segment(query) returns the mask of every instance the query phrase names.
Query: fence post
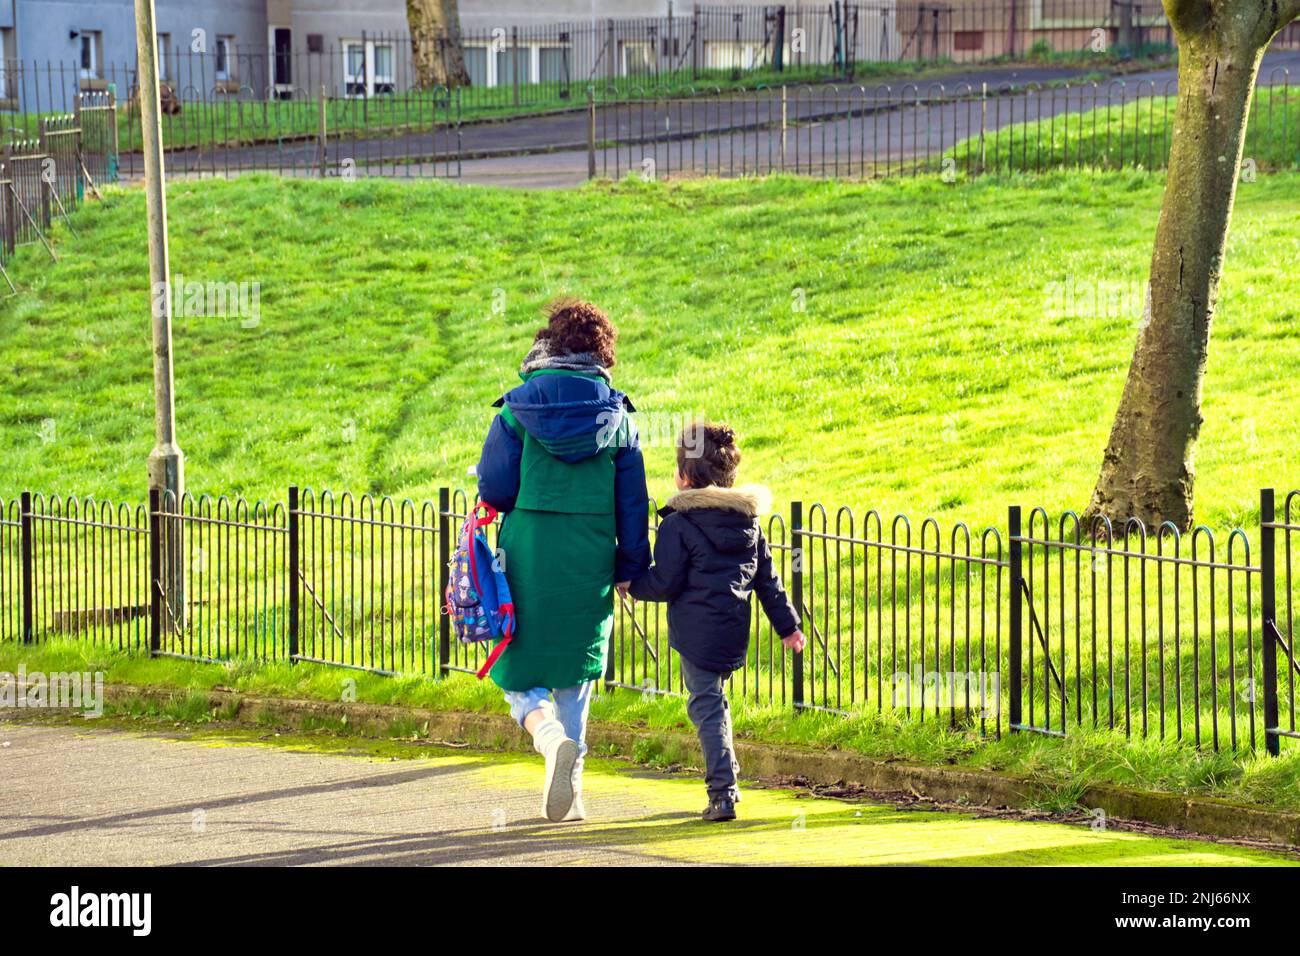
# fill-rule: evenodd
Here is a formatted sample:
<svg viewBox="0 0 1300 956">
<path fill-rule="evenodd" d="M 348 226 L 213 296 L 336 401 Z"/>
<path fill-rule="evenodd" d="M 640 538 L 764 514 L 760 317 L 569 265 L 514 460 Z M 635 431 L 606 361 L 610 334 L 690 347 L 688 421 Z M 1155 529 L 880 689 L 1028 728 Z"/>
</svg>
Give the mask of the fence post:
<svg viewBox="0 0 1300 956">
<path fill-rule="evenodd" d="M 1015 733 L 1022 722 L 1021 707 L 1021 657 L 1023 608 L 1022 603 L 1022 573 L 1021 508 L 1013 505 L 1009 508 L 1008 523 L 1009 558 L 1009 584 L 1010 600 L 1008 630 L 1008 670 L 1009 692 L 1008 720 L 1010 732 Z"/>
<path fill-rule="evenodd" d="M 297 486 L 290 486 L 288 497 L 288 562 L 289 566 L 288 597 L 288 639 L 287 660 L 291 665 L 299 654 L 300 602 L 301 581 L 299 572 L 300 566 L 299 537 L 299 490 Z"/>
<path fill-rule="evenodd" d="M 618 74 L 615 19 L 609 18 L 607 25 L 606 56 L 608 77 L 611 83 L 616 81 Z"/>
<path fill-rule="evenodd" d="M 803 630 L 804 586 L 803 506 L 802 501 L 791 501 L 791 593 L 801 631 Z M 804 662 L 803 651 L 792 653 L 792 704 L 796 712 L 804 705 Z"/>
<path fill-rule="evenodd" d="M 977 175 L 982 174 L 985 168 L 986 148 L 986 143 L 985 139 L 986 133 L 987 105 L 988 101 L 987 94 L 987 82 L 982 82 L 981 87 L 981 103 L 979 145 L 979 160 L 977 170 Z"/>
<path fill-rule="evenodd" d="M 323 84 L 320 88 L 320 96 L 318 116 L 318 154 L 320 177 L 325 179 L 327 171 L 327 88 Z"/>
<path fill-rule="evenodd" d="M 784 173 L 786 166 L 788 122 L 788 93 L 787 86 L 783 84 L 781 87 L 781 119 L 780 142 L 781 169 Z"/>
<path fill-rule="evenodd" d="M 149 517 L 150 575 L 148 584 L 150 603 L 150 640 L 149 649 L 151 655 L 159 653 L 161 648 L 163 605 L 161 586 L 162 578 L 161 516 L 161 496 L 158 487 L 149 490 Z"/>
<path fill-rule="evenodd" d="M 55 186 L 45 178 L 44 162 L 53 158 L 48 151 L 47 120 L 42 118 L 39 122 L 39 131 L 37 143 L 42 159 L 42 164 L 37 173 L 37 181 L 39 185 L 40 209 L 40 218 L 41 224 L 47 231 L 53 226 L 53 205 L 51 201 L 51 191 Z M 54 173 L 57 177 L 57 166 Z"/>
<path fill-rule="evenodd" d="M 32 500 L 30 491 L 23 491 L 20 500 L 20 525 L 22 573 L 22 643 L 29 644 L 33 642 L 33 529 Z"/>
<path fill-rule="evenodd" d="M 0 199 L 4 207 L 4 232 L 3 241 L 6 254 L 12 254 L 16 251 L 18 223 L 17 219 L 18 215 L 17 198 L 12 180 L 13 174 L 13 165 L 7 154 L 3 158 L 3 165 L 6 172 L 7 184 Z"/>
<path fill-rule="evenodd" d="M 779 73 L 785 72 L 784 48 L 786 27 L 786 7 L 782 5 L 776 9 L 776 24 L 774 30 L 774 41 L 772 58 L 774 70 Z"/>
<path fill-rule="evenodd" d="M 700 29 L 700 9 L 697 3 L 693 10 L 692 38 L 691 39 L 692 79 L 699 80 L 699 56 L 701 44 Z"/>
<path fill-rule="evenodd" d="M 85 166 L 83 144 L 84 129 L 82 119 L 82 93 L 74 94 L 73 102 L 74 106 L 75 146 L 75 156 L 73 174 L 75 185 L 75 201 L 79 204 L 83 202 L 85 197 L 85 183 L 83 172 Z"/>
<path fill-rule="evenodd" d="M 444 678 L 449 674 L 450 654 L 450 618 L 444 606 L 449 580 L 450 548 L 450 489 L 442 486 L 439 490 L 438 549 L 438 591 L 439 611 L 438 678 Z"/>
<path fill-rule="evenodd" d="M 1265 745 L 1269 755 L 1278 756 L 1280 752 L 1280 738 L 1278 734 L 1279 714 L 1276 645 L 1273 634 L 1276 627 L 1276 566 L 1275 543 L 1275 502 L 1274 489 L 1261 489 L 1260 518 L 1260 556 L 1262 661 L 1263 675 L 1263 710 Z"/>
<path fill-rule="evenodd" d="M 512 26 L 512 54 L 511 56 L 512 66 L 513 105 L 517 108 L 520 104 L 520 94 L 519 65 L 518 56 L 519 50 L 518 39 L 518 25 Z"/>
<path fill-rule="evenodd" d="M 587 90 L 587 111 L 588 175 L 588 179 L 595 179 L 597 173 L 596 150 L 596 114 L 594 89 L 589 86 Z"/>
<path fill-rule="evenodd" d="M 119 138 L 120 134 L 117 125 L 117 104 L 115 91 L 110 88 L 108 95 L 109 108 L 107 121 L 111 139 L 111 156 L 108 160 L 104 176 L 110 181 L 117 182 L 117 177 L 119 149 Z"/>
</svg>

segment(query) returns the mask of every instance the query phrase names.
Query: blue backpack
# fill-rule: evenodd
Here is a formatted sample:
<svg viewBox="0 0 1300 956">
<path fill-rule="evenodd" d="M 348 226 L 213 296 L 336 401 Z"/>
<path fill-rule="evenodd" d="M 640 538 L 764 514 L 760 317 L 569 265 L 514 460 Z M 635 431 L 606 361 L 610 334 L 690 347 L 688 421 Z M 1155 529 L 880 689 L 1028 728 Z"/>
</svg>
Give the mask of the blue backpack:
<svg viewBox="0 0 1300 956">
<path fill-rule="evenodd" d="M 489 505 L 480 501 L 465 520 L 449 564 L 449 576 L 444 608 L 460 643 L 470 644 L 500 639 L 476 674 L 480 680 L 485 676 L 512 640 L 516 625 L 514 608 L 506 577 L 482 529 L 496 520 L 497 512 Z"/>
</svg>

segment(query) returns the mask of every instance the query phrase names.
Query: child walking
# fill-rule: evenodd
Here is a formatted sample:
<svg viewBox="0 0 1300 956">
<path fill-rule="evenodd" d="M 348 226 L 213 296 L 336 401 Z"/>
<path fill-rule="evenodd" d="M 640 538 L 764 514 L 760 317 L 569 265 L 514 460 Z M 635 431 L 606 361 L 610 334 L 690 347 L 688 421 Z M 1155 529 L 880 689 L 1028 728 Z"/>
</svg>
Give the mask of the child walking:
<svg viewBox="0 0 1300 956">
<path fill-rule="evenodd" d="M 798 616 L 773 568 L 771 551 L 760 527 L 759 516 L 768 509 L 761 489 L 733 488 L 740 458 L 734 432 L 728 426 L 693 423 L 684 428 L 677 442 L 676 494 L 660 512 L 662 518 L 654 550 L 654 566 L 643 576 L 633 579 L 627 591 L 637 600 L 668 601 L 669 644 L 679 652 L 683 679 L 689 694 L 688 713 L 697 730 L 705 760 L 709 805 L 702 818 L 711 822 L 735 820 L 739 793 L 726 683 L 732 672 L 743 665 L 747 656 L 751 615 L 749 595 L 754 591 L 786 650 L 801 651 L 805 643 Z"/>
</svg>

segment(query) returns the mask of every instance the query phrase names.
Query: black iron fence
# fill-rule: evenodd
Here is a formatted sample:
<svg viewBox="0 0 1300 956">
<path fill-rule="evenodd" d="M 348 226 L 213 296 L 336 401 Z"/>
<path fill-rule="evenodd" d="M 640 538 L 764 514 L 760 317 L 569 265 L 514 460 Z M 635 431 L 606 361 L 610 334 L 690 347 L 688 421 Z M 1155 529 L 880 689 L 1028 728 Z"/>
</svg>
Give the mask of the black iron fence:
<svg viewBox="0 0 1300 956">
<path fill-rule="evenodd" d="M 1295 606 L 1300 595 L 1300 490 L 1286 495 L 1279 518 L 1271 489 L 1263 491 L 1258 533 L 1235 529 L 1219 539 L 1205 526 L 1183 535 L 1170 525 L 1155 528 L 1010 508 L 1005 528 L 974 529 L 964 524 L 796 503 L 764 520 L 776 566 L 801 616 L 808 647 L 788 655 L 756 606 L 749 657 L 729 682 L 732 696 L 761 707 L 810 709 L 840 713 L 887 712 L 987 734 L 1112 732 L 1135 738 L 1183 741 L 1213 751 L 1279 751 L 1281 740 L 1300 737 L 1296 724 Z M 456 643 L 441 608 L 451 547 L 473 499 L 443 488 L 436 503 L 291 489 L 284 503 L 186 496 L 178 503 L 154 493 L 147 504 L 118 504 L 24 493 L 18 501 L 0 502 L 0 640 L 31 642 L 64 637 L 200 660 L 308 661 L 386 673 L 439 677 L 478 669 L 485 649 Z M 604 684 L 649 695 L 683 693 L 677 655 L 669 646 L 663 606 L 623 600 L 617 610 Z"/>
<path fill-rule="evenodd" d="M 72 229 L 70 213 L 83 202 L 88 192 L 96 192 L 100 183 L 116 180 L 116 149 L 114 139 L 104 133 L 114 122 L 115 107 L 111 96 L 87 94 L 75 97 L 75 112 L 40 118 L 34 139 L 12 139 L 0 149 L 0 267 L 5 263 L 20 244 L 42 243 L 51 259 L 58 258 L 46 236 L 56 218 L 62 220 Z"/>
<path fill-rule="evenodd" d="M 691 176 L 733 177 L 779 173 L 820 177 L 860 178 L 931 173 L 949 178 L 1062 169 L 1162 169 L 1167 165 L 1176 103 L 1176 81 L 1116 81 L 992 87 L 967 83 L 890 86 L 801 85 L 752 90 L 700 90 L 687 95 L 658 95 L 645 90 L 589 107 L 588 171 L 590 176 L 664 178 Z M 1280 67 L 1261 76 L 1251 108 L 1244 148 L 1243 174 L 1300 167 L 1300 97 L 1291 92 L 1289 71 Z"/>
<path fill-rule="evenodd" d="M 1161 5 L 1153 0 L 1011 0 L 966 4 L 917 0 L 874 0 L 865 4 L 833 1 L 818 5 L 697 6 L 690 12 L 651 17 L 590 18 L 565 22 L 510 23 L 488 16 L 470 18 L 456 33 L 433 36 L 432 73 L 416 68 L 422 57 L 408 34 L 365 32 L 347 38 L 306 35 L 276 49 L 226 36 L 210 46 L 164 45 L 159 51 L 164 111 L 179 113 L 222 102 L 313 101 L 319 97 L 376 100 L 444 85 L 460 59 L 467 81 L 465 108 L 493 112 L 565 105 L 593 84 L 615 87 L 627 81 L 665 85 L 787 72 L 851 78 L 862 63 L 987 62 L 1010 58 L 1129 54 L 1173 46 Z M 111 91 L 129 103 L 137 99 L 136 63 L 71 60 L 39 63 L 10 58 L 0 65 L 0 102 L 18 126 L 46 113 L 71 111 L 78 93 Z M 1297 43 L 1300 30 L 1288 28 L 1276 43 Z"/>
<path fill-rule="evenodd" d="M 1065 168 L 1162 168 L 1167 161 L 1176 91 L 1174 81 L 1119 79 L 1104 83 L 869 83 L 867 61 L 986 61 L 1030 54 L 1050 62 L 1052 49 L 1095 58 L 1091 51 L 1156 47 L 1166 27 L 1156 5 L 1015 0 L 997 5 L 833 4 L 816 7 L 698 7 L 691 15 L 567 24 L 472 26 L 461 32 L 468 87 L 420 86 L 408 37 L 374 34 L 316 50 L 175 52 L 167 56 L 162 125 L 170 176 L 229 176 L 253 170 L 303 176 L 459 177 L 465 160 L 554 151 L 591 176 L 746 176 L 777 172 L 826 177 L 868 177 L 935 172 L 952 177 Z M 143 175 L 142 133 L 132 64 L 108 65 L 89 78 L 80 64 L 12 64 L 4 72 L 8 154 L 31 168 L 75 126 L 83 163 L 57 165 L 58 196 L 69 205 L 76 176 L 98 183 Z M 1245 144 L 1248 171 L 1295 167 L 1300 160 L 1300 108 L 1284 68 L 1261 76 Z M 49 200 L 11 169 L 6 176 L 25 201 L 0 213 L 25 242 Z M 530 112 L 560 112 L 530 127 L 480 122 Z M 1300 24 L 1277 36 L 1271 48 L 1300 46 Z"/>
</svg>

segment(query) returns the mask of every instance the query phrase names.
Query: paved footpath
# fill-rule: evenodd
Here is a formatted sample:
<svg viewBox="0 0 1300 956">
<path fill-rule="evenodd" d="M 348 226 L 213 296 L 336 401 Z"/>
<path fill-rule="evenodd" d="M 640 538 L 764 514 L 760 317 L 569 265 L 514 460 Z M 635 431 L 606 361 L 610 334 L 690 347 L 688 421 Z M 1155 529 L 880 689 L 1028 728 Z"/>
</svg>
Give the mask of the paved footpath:
<svg viewBox="0 0 1300 956">
<path fill-rule="evenodd" d="M 30 723 L 0 718 L 0 865 L 479 864 L 536 865 L 826 864 L 1125 865 L 1264 865 L 1296 861 L 1244 848 L 1045 823 L 815 798 L 785 790 L 749 788 L 740 807 L 742 820 L 730 826 L 706 825 L 697 820 L 704 793 L 696 777 L 655 773 L 610 760 L 591 760 L 586 781 L 590 822 L 549 826 L 539 815 L 540 759 L 526 755 L 481 753 L 455 749 L 313 738 L 279 738 L 250 731 L 148 732 L 99 724 Z"/>
</svg>

